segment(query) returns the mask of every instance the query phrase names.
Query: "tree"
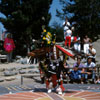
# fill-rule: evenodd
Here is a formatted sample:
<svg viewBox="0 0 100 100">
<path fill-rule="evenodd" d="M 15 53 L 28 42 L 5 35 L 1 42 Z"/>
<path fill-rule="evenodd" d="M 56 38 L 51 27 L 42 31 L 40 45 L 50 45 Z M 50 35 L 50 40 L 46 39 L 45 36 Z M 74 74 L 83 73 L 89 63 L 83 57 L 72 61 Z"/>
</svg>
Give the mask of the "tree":
<svg viewBox="0 0 100 100">
<path fill-rule="evenodd" d="M 99 29 L 100 25 L 100 0 L 60 0 L 61 4 L 63 5 L 63 9 L 61 10 L 64 12 L 59 12 L 57 9 L 57 16 L 63 19 L 67 16 L 70 20 L 70 22 L 75 22 L 76 24 L 76 33 L 77 33 L 82 37 L 86 34 L 91 38 L 93 39 L 91 40 L 95 40 L 96 37 L 97 39 L 100 31 L 100 27 Z"/>
<path fill-rule="evenodd" d="M 42 31 L 42 25 L 46 25 L 44 26 L 48 27 L 48 24 L 51 17 L 50 13 L 48 13 L 50 5 L 52 2 L 52 0 L 1 0 L 0 5 L 0 11 L 4 14 L 5 14 L 7 18 L 5 19 L 0 19 L 0 20 L 4 25 L 7 30 L 12 33 L 13 33 L 13 37 L 16 42 L 16 50 L 22 54 L 23 50 L 27 50 L 26 49 L 31 47 L 31 43 L 33 38 L 35 39 L 39 39 L 40 37 L 40 35 Z"/>
<path fill-rule="evenodd" d="M 63 27 L 55 21 L 52 25 L 51 31 L 52 29 L 54 33 L 55 31 L 56 37 L 56 41 L 59 42 L 63 41 L 64 39 Z"/>
</svg>

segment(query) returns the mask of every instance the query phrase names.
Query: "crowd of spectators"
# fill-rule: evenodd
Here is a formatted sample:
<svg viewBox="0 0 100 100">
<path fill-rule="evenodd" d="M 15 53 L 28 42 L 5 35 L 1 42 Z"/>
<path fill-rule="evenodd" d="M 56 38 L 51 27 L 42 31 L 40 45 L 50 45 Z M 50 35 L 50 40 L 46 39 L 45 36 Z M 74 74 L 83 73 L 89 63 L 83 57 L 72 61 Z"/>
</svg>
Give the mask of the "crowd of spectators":
<svg viewBox="0 0 100 100">
<path fill-rule="evenodd" d="M 89 35 L 85 35 L 83 39 L 80 38 L 79 35 L 75 35 L 75 33 L 73 36 L 74 29 L 73 25 L 71 28 L 71 25 L 69 21 L 68 22 L 68 18 L 66 18 L 64 24 L 63 22 L 64 31 L 65 47 L 65 48 L 70 49 L 74 48 L 72 49 L 78 53 L 76 54 L 80 53 L 80 57 L 77 56 L 77 62 L 74 64 L 72 69 L 71 70 L 69 66 L 70 66 L 66 61 L 64 64 L 64 79 L 66 75 L 67 76 L 70 78 L 70 82 L 73 83 L 73 82 L 82 83 L 87 83 L 89 78 L 90 80 L 91 78 L 91 82 L 94 83 L 98 83 L 100 82 L 99 80 L 100 78 L 97 78 L 95 73 L 96 71 L 96 50 L 93 46 L 92 40 L 87 36 Z M 84 63 L 82 63 L 82 60 L 84 60 Z M 82 55 L 83 53 L 83 57 Z M 65 70 L 66 68 L 66 72 Z M 99 81 L 96 81 L 97 80 Z"/>
<path fill-rule="evenodd" d="M 65 80 L 68 76 L 69 78 L 69 82 L 71 83 L 75 83 L 73 82 L 78 83 L 83 83 L 81 84 L 85 83 L 89 83 L 89 79 L 91 83 L 96 83 L 96 73 L 95 75 L 96 69 L 96 65 L 92 60 L 92 56 L 89 56 L 87 59 L 86 63 L 83 64 L 81 61 L 82 61 L 82 58 L 80 56 L 78 57 L 77 58 L 76 64 L 75 62 L 71 68 L 67 61 L 64 63 L 63 77 Z"/>
</svg>

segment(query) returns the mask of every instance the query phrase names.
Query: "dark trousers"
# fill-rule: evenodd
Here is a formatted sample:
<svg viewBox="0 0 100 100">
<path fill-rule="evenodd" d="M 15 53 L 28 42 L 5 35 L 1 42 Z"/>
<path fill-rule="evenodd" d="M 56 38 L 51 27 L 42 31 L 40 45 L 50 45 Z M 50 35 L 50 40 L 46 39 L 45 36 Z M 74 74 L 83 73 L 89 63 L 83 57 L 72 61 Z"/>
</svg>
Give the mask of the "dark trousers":
<svg viewBox="0 0 100 100">
<path fill-rule="evenodd" d="M 12 62 L 12 52 L 8 53 L 7 54 L 7 62 Z"/>
</svg>

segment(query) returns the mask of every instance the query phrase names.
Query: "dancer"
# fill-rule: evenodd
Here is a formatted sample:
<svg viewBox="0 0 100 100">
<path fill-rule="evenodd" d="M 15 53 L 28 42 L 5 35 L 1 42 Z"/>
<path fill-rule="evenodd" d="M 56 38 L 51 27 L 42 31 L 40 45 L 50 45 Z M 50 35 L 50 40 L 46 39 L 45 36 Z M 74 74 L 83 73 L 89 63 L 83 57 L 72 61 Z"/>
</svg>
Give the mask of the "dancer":
<svg viewBox="0 0 100 100">
<path fill-rule="evenodd" d="M 56 57 L 54 52 L 51 52 L 53 53 L 49 53 L 52 54 L 47 64 L 47 68 L 48 70 L 46 74 L 46 78 L 47 76 L 46 80 L 46 84 L 47 92 L 50 93 L 53 91 L 51 90 L 55 88 L 57 93 L 60 94 L 62 94 L 65 89 L 64 90 L 63 83 L 61 75 L 62 76 L 61 74 L 63 66 L 63 62 L 61 60 L 56 54 Z M 53 50 L 55 50 L 54 48 Z M 56 52 L 57 54 L 57 51 Z"/>
</svg>

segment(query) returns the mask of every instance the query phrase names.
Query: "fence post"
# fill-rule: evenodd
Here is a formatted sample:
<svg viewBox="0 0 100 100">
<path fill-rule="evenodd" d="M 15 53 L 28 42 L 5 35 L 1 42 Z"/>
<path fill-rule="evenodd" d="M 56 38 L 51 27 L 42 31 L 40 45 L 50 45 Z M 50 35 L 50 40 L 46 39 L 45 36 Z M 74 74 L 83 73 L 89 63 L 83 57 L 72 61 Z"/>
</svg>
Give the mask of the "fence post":
<svg viewBox="0 0 100 100">
<path fill-rule="evenodd" d="M 21 76 L 21 85 L 23 85 L 23 76 Z"/>
</svg>

